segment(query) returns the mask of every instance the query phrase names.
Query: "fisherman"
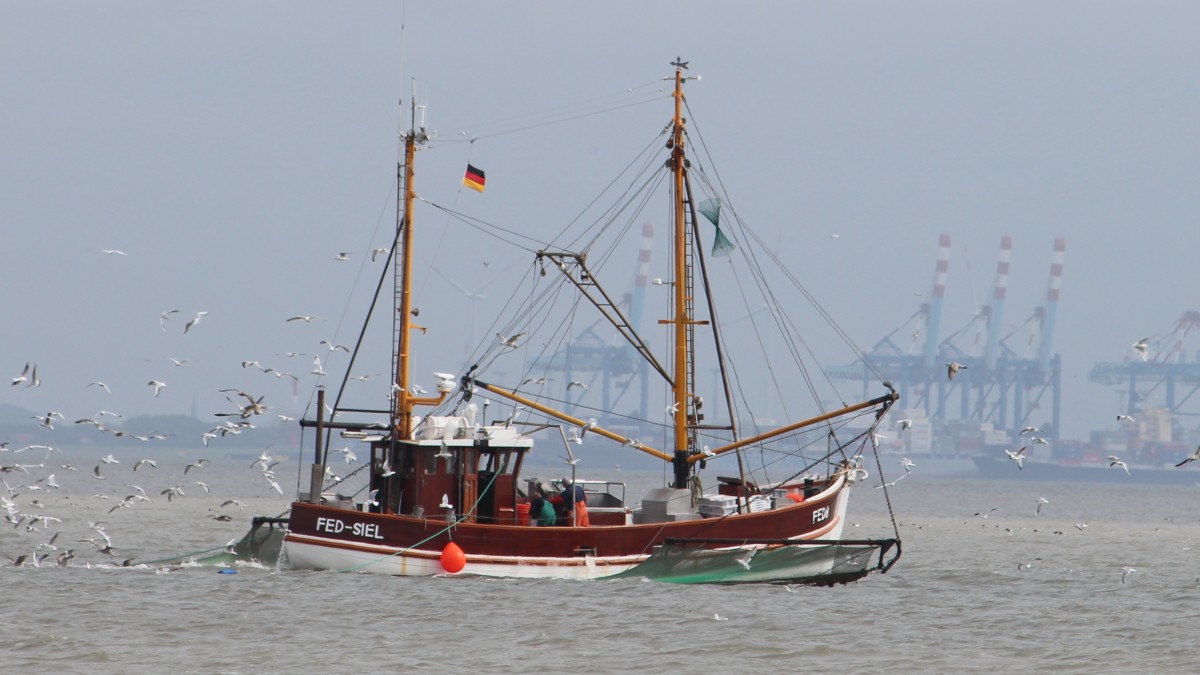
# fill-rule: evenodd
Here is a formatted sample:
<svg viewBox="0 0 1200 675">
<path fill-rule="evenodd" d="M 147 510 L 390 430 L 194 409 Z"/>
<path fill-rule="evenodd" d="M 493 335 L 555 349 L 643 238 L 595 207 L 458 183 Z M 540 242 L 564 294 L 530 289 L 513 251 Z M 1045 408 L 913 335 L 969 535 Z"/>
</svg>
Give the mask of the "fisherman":
<svg viewBox="0 0 1200 675">
<path fill-rule="evenodd" d="M 554 497 L 550 500 L 560 507 L 563 514 L 560 520 L 561 525 L 581 527 L 590 527 L 590 521 L 586 505 L 585 493 L 582 486 L 575 485 L 570 477 L 564 477 L 561 481 L 564 488 L 561 494 Z"/>
<path fill-rule="evenodd" d="M 554 508 L 552 504 L 544 498 L 543 492 L 539 488 L 535 487 L 531 489 L 530 515 L 531 523 L 535 526 L 553 526 L 556 522 L 556 516 Z"/>
</svg>

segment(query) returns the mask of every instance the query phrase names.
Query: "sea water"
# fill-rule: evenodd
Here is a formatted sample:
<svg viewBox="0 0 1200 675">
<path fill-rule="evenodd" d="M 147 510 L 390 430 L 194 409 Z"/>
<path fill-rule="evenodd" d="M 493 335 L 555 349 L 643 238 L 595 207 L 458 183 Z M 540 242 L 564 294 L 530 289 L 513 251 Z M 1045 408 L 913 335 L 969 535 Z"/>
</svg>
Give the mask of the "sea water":
<svg viewBox="0 0 1200 675">
<path fill-rule="evenodd" d="M 41 568 L 1 566 L 0 651 L 7 672 L 83 673 L 620 672 L 813 672 L 817 673 L 928 672 L 1198 672 L 1200 659 L 1191 643 L 1200 595 L 1200 488 L 1038 483 L 925 477 L 919 467 L 888 491 L 903 542 L 903 557 L 888 574 L 833 588 L 773 586 L 683 586 L 633 579 L 582 582 L 461 578 L 397 578 L 357 573 L 282 571 L 254 564 L 232 569 L 137 564 L 185 554 L 202 554 L 246 533 L 252 515 L 279 515 L 288 505 L 247 462 L 220 460 L 184 475 L 185 457 L 131 472 L 129 455 L 118 465 L 103 465 L 104 481 L 91 477 L 92 463 L 54 471 L 61 490 L 18 490 L 19 510 L 60 518 L 30 530 L 0 526 L 0 551 L 10 557 L 28 553 L 59 532 Z M 855 487 L 845 536 L 857 538 L 893 536 L 883 490 L 866 485 Z M 136 484 L 155 500 L 108 512 Z M 115 559 L 85 540 L 101 538 L 88 524 L 99 522 L 111 539 Z M 46 469 L 3 476 L 12 486 L 44 476 L 59 458 L 51 457 Z M 296 467 L 276 467 L 281 484 L 294 490 Z M 64 568 L 53 561 L 67 547 L 76 553 Z M 185 494 L 170 501 L 159 491 L 179 485 Z M 631 485 L 661 477 L 628 473 Z M 233 496 L 247 507 L 219 506 Z M 132 557 L 133 568 L 110 566 Z M 1049 502 L 1035 515 L 1038 496 Z M 1135 568 L 1122 583 L 1122 567 Z"/>
</svg>

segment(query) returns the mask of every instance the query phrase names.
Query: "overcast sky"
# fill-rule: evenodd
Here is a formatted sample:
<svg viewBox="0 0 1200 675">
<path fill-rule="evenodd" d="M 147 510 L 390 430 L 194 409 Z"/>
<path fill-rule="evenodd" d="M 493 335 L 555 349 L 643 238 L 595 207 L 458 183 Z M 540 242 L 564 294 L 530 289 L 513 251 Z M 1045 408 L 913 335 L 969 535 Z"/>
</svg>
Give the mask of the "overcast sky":
<svg viewBox="0 0 1200 675">
<path fill-rule="evenodd" d="M 741 217 L 772 242 L 856 341 L 866 348 L 907 319 L 930 290 L 939 233 L 954 238 L 942 335 L 961 327 L 991 295 L 1000 238 L 1011 233 L 1014 243 L 1005 324 L 1022 323 L 1044 298 L 1054 237 L 1065 236 L 1067 251 L 1055 349 L 1064 355 L 1064 436 L 1112 425 L 1119 401 L 1116 390 L 1086 382 L 1093 363 L 1129 359 L 1134 340 L 1167 332 L 1185 310 L 1197 309 L 1200 178 L 1200 6 L 1182 2 L 827 3 L 619 2 L 596 3 L 0 2 L 0 233 L 2 237 L 0 372 L 15 377 L 27 361 L 38 363 L 41 388 L 0 387 L 0 402 L 81 417 L 106 407 L 129 414 L 225 411 L 224 386 L 265 394 L 278 411 L 304 407 L 313 384 L 311 355 L 343 365 L 317 341 L 352 343 L 380 269 L 364 261 L 390 238 L 401 111 L 414 84 L 436 138 L 419 157 L 417 189 L 424 198 L 544 238 L 569 221 L 670 118 L 670 103 L 656 92 L 676 55 L 691 62 L 688 104 Z M 426 257 L 470 291 L 494 288 L 505 269 L 529 261 L 501 254 L 434 209 L 419 214 Z M 458 368 L 470 328 L 471 304 L 428 272 L 417 288 L 423 321 L 438 338 L 416 343 L 416 381 L 433 384 L 426 371 Z M 468 160 L 488 173 L 485 194 L 463 191 L 460 178 Z M 241 368 L 243 359 L 301 375 L 295 396 L 288 381 Z M 379 356 L 362 374 L 387 371 L 388 358 Z M 547 125 L 601 107 L 614 112 Z M 183 325 L 199 311 L 209 312 L 187 335 Z M 320 315 L 319 323 L 284 322 L 294 315 Z M 167 382 L 157 399 L 146 382 Z M 180 309 L 160 329 L 160 312 Z"/>
</svg>

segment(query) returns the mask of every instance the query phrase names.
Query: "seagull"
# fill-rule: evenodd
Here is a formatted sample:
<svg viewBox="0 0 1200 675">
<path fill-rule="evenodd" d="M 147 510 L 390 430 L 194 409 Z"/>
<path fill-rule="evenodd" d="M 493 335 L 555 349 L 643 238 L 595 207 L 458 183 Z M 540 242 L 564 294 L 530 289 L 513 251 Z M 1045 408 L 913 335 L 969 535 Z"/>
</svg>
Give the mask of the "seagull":
<svg viewBox="0 0 1200 675">
<path fill-rule="evenodd" d="M 15 386 L 22 382 L 27 381 L 27 377 L 29 373 L 30 369 L 30 364 L 27 362 L 25 366 L 20 375 L 12 379 L 11 386 Z"/>
<path fill-rule="evenodd" d="M 347 446 L 337 451 L 342 453 L 345 461 L 345 463 L 349 464 L 357 460 L 356 456 L 350 448 Z"/>
<path fill-rule="evenodd" d="M 122 250 L 114 249 L 101 249 L 100 252 L 106 255 L 116 255 L 127 256 L 128 254 Z"/>
<path fill-rule="evenodd" d="M 326 374 L 323 368 L 319 357 L 314 356 L 313 362 L 315 366 L 311 372 L 319 376 L 325 376 Z"/>
<path fill-rule="evenodd" d="M 98 386 L 100 387 L 110 394 L 112 393 L 108 385 L 101 381 L 90 382 L 88 386 Z"/>
<path fill-rule="evenodd" d="M 751 568 L 751 560 L 757 552 L 757 549 L 751 549 L 735 558 L 735 562 L 742 566 L 745 570 L 749 571 Z"/>
<path fill-rule="evenodd" d="M 162 388 L 163 388 L 167 385 L 163 382 L 155 380 L 152 380 L 147 383 L 147 387 L 148 386 L 154 387 L 154 396 L 157 397 Z"/>
<path fill-rule="evenodd" d="M 906 457 L 901 459 L 900 464 L 905 469 L 906 473 L 911 471 L 911 468 L 915 466 L 915 463 L 909 458 Z"/>
<path fill-rule="evenodd" d="M 1033 437 L 1032 440 L 1034 444 L 1040 444 L 1047 445 L 1049 444 L 1047 440 L 1041 437 Z"/>
<path fill-rule="evenodd" d="M 719 621 L 727 621 L 728 619 L 727 617 L 723 617 L 718 614 L 720 613 L 714 613 L 713 618 L 714 620 Z"/>
<path fill-rule="evenodd" d="M 310 323 L 321 320 L 321 318 L 316 316 L 294 316 L 289 318 L 284 322 L 289 322 L 302 321 L 306 323 Z"/>
<path fill-rule="evenodd" d="M 452 457 L 452 454 L 449 452 L 447 444 L 443 440 L 439 452 L 435 454 L 435 457 L 444 459 L 448 459 Z"/>
<path fill-rule="evenodd" d="M 1083 532 L 1087 525 L 1086 523 L 1077 523 L 1073 526 L 1080 531 Z"/>
<path fill-rule="evenodd" d="M 223 501 L 221 505 L 217 508 L 222 508 L 226 506 L 234 505 L 239 507 L 240 511 L 245 509 L 245 505 L 241 502 L 239 500 L 230 498 Z"/>
<path fill-rule="evenodd" d="M 947 365 L 947 370 L 948 380 L 953 380 L 957 373 L 962 369 L 967 369 L 967 366 L 961 364 L 956 362 L 948 362 Z"/>
<path fill-rule="evenodd" d="M 568 465 L 574 466 L 578 464 L 581 460 L 581 458 L 574 458 L 563 456 L 559 457 L 564 460 Z"/>
<path fill-rule="evenodd" d="M 193 468 L 203 468 L 205 464 L 206 464 L 210 461 L 206 459 L 199 459 L 194 462 L 186 465 L 184 471 L 185 475 Z"/>
<path fill-rule="evenodd" d="M 142 465 L 148 465 L 153 468 L 155 468 L 158 466 L 154 460 L 146 459 L 142 459 L 134 464 L 133 471 L 136 472 Z"/>
<path fill-rule="evenodd" d="M 677 414 L 679 406 L 677 402 L 671 405 L 666 407 L 665 410 L 668 414 L 674 415 Z"/>
<path fill-rule="evenodd" d="M 518 340 L 526 334 L 522 332 L 511 337 L 507 337 L 499 333 L 496 334 L 499 339 L 501 344 L 514 349 L 518 347 Z"/>
<path fill-rule="evenodd" d="M 321 340 L 320 344 L 327 346 L 330 351 L 341 350 L 347 353 L 350 351 L 347 347 L 340 345 L 333 344 L 332 342 L 325 340 Z"/>
<path fill-rule="evenodd" d="M 1049 503 L 1049 501 L 1043 497 L 1038 497 L 1036 501 L 1036 506 L 1035 515 L 1040 515 L 1043 506 Z"/>
<path fill-rule="evenodd" d="M 1106 458 L 1110 461 L 1109 467 L 1119 466 L 1124 469 L 1127 474 L 1130 473 L 1126 463 L 1118 457 L 1114 455 L 1111 455 Z"/>
<path fill-rule="evenodd" d="M 589 387 L 584 383 L 580 381 L 570 381 L 567 386 L 567 390 L 570 391 L 574 387 L 579 387 L 585 392 L 589 391 Z"/>
<path fill-rule="evenodd" d="M 209 488 L 205 482 L 199 481 L 192 481 L 203 489 L 207 495 L 211 492 Z"/>
<path fill-rule="evenodd" d="M 1041 431 L 1037 427 L 1033 426 L 1024 426 L 1019 433 L 1019 435 L 1023 435 L 1027 433 L 1038 433 Z"/>
<path fill-rule="evenodd" d="M 902 431 L 907 429 L 912 426 L 912 419 L 902 419 L 897 421 Z"/>
<path fill-rule="evenodd" d="M 371 252 L 371 263 L 375 262 L 378 255 L 384 255 L 390 253 L 390 248 L 373 248 Z"/>
<path fill-rule="evenodd" d="M 552 378 L 541 377 L 539 378 L 530 378 L 525 380 L 521 383 L 523 387 L 525 384 L 532 383 L 538 385 L 544 385 L 548 381 L 553 381 Z"/>
<path fill-rule="evenodd" d="M 1143 361 L 1148 361 L 1148 338 L 1144 338 L 1132 344 L 1132 348 L 1139 353 Z"/>
<path fill-rule="evenodd" d="M 340 252 L 335 255 L 334 259 L 338 261 L 347 261 L 349 257 L 350 253 L 348 252 Z"/>
<path fill-rule="evenodd" d="M 163 332 L 166 332 L 165 322 L 170 319 L 170 314 L 178 313 L 182 310 L 177 309 L 173 309 L 160 313 L 160 326 Z"/>
<path fill-rule="evenodd" d="M 1131 422 L 1135 422 L 1134 418 L 1128 415 L 1118 414 L 1116 418 L 1119 423 L 1123 420 Z"/>
<path fill-rule="evenodd" d="M 190 361 L 184 359 L 182 360 L 174 358 L 170 356 L 165 357 L 168 359 L 177 367 L 181 366 Z"/>
<path fill-rule="evenodd" d="M 1005 448 L 1006 455 L 1016 463 L 1019 469 L 1023 469 L 1023 461 L 1025 458 L 1024 453 L 1028 446 L 1024 446 L 1015 453 Z"/>
<path fill-rule="evenodd" d="M 444 493 L 439 507 L 443 509 L 453 509 L 453 505 L 450 504 L 448 494 Z"/>
<path fill-rule="evenodd" d="M 185 334 L 189 331 L 191 327 L 198 324 L 201 320 L 203 316 L 207 315 L 208 311 L 198 311 L 193 318 L 185 324 L 184 333 Z"/>
<path fill-rule="evenodd" d="M 701 451 L 704 456 L 709 457 L 715 457 L 716 453 L 710 449 L 709 445 L 703 445 Z"/>
<path fill-rule="evenodd" d="M 1192 461 L 1200 459 L 1200 445 L 1191 455 L 1175 465 L 1176 467 L 1180 467 Z"/>
<path fill-rule="evenodd" d="M 181 485 L 177 485 L 165 489 L 160 492 L 160 495 L 167 497 L 170 503 L 176 495 L 181 497 L 185 496 Z"/>
<path fill-rule="evenodd" d="M 1121 583 L 1125 584 L 1130 574 L 1136 572 L 1137 570 L 1129 566 L 1126 566 L 1121 568 Z"/>
<path fill-rule="evenodd" d="M 104 480 L 105 478 L 100 471 L 100 465 L 96 465 L 94 469 L 93 476 L 95 479 Z"/>
<path fill-rule="evenodd" d="M 111 453 L 100 459 L 100 461 L 106 464 L 111 464 L 120 463 Z"/>
<path fill-rule="evenodd" d="M 981 516 L 986 520 L 990 514 L 998 509 L 998 507 L 988 509 L 986 512 L 978 512 L 973 515 L 976 516 Z"/>
<path fill-rule="evenodd" d="M 875 489 L 881 489 L 887 487 L 894 486 L 901 480 L 905 478 L 909 474 L 905 473 L 906 474 L 901 474 L 898 478 L 890 482 L 884 483 L 875 487 Z"/>
</svg>

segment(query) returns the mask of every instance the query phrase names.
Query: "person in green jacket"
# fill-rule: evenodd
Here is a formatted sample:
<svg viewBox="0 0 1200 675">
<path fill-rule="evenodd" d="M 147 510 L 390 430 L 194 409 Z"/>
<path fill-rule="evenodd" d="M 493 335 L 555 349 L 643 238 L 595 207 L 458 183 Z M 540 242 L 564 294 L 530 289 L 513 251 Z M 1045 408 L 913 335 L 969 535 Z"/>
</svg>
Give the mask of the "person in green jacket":
<svg viewBox="0 0 1200 675">
<path fill-rule="evenodd" d="M 555 525 L 556 519 L 556 514 L 553 506 L 549 501 L 545 499 L 543 493 L 535 487 L 531 492 L 530 515 L 531 524 L 538 526 L 551 526 Z"/>
</svg>

